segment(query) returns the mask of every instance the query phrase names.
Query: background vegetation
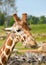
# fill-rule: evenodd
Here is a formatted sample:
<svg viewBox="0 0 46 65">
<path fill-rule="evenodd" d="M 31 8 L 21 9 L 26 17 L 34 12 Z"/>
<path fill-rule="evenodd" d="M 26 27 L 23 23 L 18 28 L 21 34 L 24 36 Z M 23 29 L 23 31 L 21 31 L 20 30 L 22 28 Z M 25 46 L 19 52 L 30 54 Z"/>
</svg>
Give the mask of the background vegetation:
<svg viewBox="0 0 46 65">
<path fill-rule="evenodd" d="M 46 24 L 46 17 L 45 16 L 35 17 L 37 16 L 28 15 L 28 23 L 29 25 L 34 24 Z M 4 25 L 4 24 L 8 26 L 11 26 L 14 22 L 14 20 L 12 16 L 9 16 L 5 17 L 4 13 L 0 12 L 0 25 Z M 7 23 L 6 20 L 6 19 L 8 19 Z"/>
</svg>

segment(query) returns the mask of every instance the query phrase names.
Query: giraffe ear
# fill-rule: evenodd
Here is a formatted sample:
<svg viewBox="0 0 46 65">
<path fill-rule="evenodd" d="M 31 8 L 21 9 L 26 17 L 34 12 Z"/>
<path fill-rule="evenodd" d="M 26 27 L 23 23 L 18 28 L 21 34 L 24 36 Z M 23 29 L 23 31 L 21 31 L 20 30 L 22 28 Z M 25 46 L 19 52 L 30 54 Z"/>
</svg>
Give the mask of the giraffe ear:
<svg viewBox="0 0 46 65">
<path fill-rule="evenodd" d="M 12 27 L 8 28 L 3 29 L 6 31 L 11 31 L 12 29 Z"/>
<path fill-rule="evenodd" d="M 15 21 L 16 22 L 20 21 L 20 18 L 16 15 L 18 14 L 13 14 L 13 17 Z"/>
<path fill-rule="evenodd" d="M 22 16 L 22 21 L 26 23 L 27 21 L 27 13 L 23 13 Z"/>
<path fill-rule="evenodd" d="M 11 32 L 16 32 L 16 31 L 15 27 L 9 27 L 11 28 L 5 28 L 4 30 L 9 32 L 13 31 Z"/>
</svg>

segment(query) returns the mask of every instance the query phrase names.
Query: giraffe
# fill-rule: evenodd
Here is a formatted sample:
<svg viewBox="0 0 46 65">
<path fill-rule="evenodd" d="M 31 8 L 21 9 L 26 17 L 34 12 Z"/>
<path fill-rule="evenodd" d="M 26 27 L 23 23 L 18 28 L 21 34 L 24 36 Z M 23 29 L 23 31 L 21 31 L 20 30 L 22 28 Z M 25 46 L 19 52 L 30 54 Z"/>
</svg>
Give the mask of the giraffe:
<svg viewBox="0 0 46 65">
<path fill-rule="evenodd" d="M 15 32 L 13 31 L 11 31 L 8 35 L 6 40 L 0 49 L 0 65 L 5 65 L 6 64 L 9 57 L 14 47 L 19 40 L 19 36 L 18 27 L 17 25 Z M 19 21 L 18 18 L 17 21 Z M 13 24 L 13 26 L 14 26 L 14 25 Z"/>
<path fill-rule="evenodd" d="M 21 21 L 19 18 L 18 19 L 15 13 L 13 16 L 15 21 L 17 22 L 13 25 L 14 26 L 6 30 L 11 30 L 11 33 L 9 34 L 7 39 L 6 40 L 6 41 L 2 47 L 1 46 L 0 53 L 0 65 L 4 65 L 7 61 L 11 53 L 11 52 L 13 49 L 16 43 L 19 41 L 23 42 L 26 46 L 31 44 L 32 48 L 34 45 L 36 48 L 37 44 L 35 40 L 34 41 L 32 34 L 30 34 L 29 29 L 29 27 L 28 27 L 26 22 L 27 18 L 27 14 L 23 14 L 22 17 Z M 37 50 L 40 51 L 39 49 L 43 48 L 42 47 Z M 30 43 L 29 44 L 29 42 L 30 42 Z"/>
<path fill-rule="evenodd" d="M 20 35 L 21 39 L 21 43 L 22 42 L 24 46 L 31 47 L 38 47 L 38 44 L 37 43 L 30 32 L 29 33 L 30 28 L 28 27 L 27 20 L 27 14 L 25 13 L 22 14 L 22 19 L 20 21 L 20 18 L 15 14 L 14 13 L 13 17 L 16 22 L 17 23 L 12 26 L 14 27 L 10 29 L 10 28 L 5 29 L 8 30 L 14 30 L 12 29 L 16 26 L 19 26 L 19 30 L 22 31 L 20 30 L 25 31 Z M 43 42 L 43 45 L 34 51 L 32 52 L 38 51 L 39 52 L 43 51 L 44 48 L 44 52 L 46 48 L 46 42 Z M 45 54 L 46 54 L 46 53 L 43 53 Z M 20 41 L 20 40 L 19 39 L 19 41 Z"/>
<path fill-rule="evenodd" d="M 24 43 L 25 47 L 27 44 L 31 44 L 31 47 L 36 47 L 37 45 L 37 44 L 33 38 L 32 34 L 30 34 L 29 29 L 29 28 L 26 22 L 27 20 L 27 14 L 22 14 L 22 19 L 20 19 L 15 13 L 13 16 L 15 21 L 16 21 L 15 25 L 14 23 L 12 27 L 7 30 L 11 30 L 11 32 L 9 33 L 7 38 L 5 42 L 0 49 L 0 65 L 5 65 L 5 64 L 7 61 L 14 47 L 18 41 L 22 41 L 20 42 Z"/>
<path fill-rule="evenodd" d="M 37 43 L 30 32 L 30 28 L 28 27 L 27 20 L 27 13 L 23 13 L 22 15 L 22 19 L 21 19 L 16 15 L 18 14 L 14 14 L 13 17 L 16 23 L 14 23 L 14 25 L 10 28 L 5 28 L 5 30 L 12 30 L 13 32 L 13 28 L 15 32 L 15 28 L 18 27 L 20 31 L 24 31 L 21 35 L 21 41 L 25 47 L 37 47 L 39 45 Z"/>
</svg>

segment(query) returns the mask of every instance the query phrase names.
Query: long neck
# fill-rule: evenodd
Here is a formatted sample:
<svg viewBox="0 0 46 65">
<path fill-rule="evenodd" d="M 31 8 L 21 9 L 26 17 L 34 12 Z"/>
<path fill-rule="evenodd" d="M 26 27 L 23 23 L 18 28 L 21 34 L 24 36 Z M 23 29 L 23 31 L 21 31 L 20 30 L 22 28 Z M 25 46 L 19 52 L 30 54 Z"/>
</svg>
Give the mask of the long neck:
<svg viewBox="0 0 46 65">
<path fill-rule="evenodd" d="M 17 39 L 14 40 L 14 38 L 13 34 L 9 34 L 9 35 L 6 41 L 0 50 L 0 65 L 5 65 L 5 64 L 7 61 L 10 55 L 10 54 L 12 51 L 14 47 L 17 42 Z"/>
</svg>

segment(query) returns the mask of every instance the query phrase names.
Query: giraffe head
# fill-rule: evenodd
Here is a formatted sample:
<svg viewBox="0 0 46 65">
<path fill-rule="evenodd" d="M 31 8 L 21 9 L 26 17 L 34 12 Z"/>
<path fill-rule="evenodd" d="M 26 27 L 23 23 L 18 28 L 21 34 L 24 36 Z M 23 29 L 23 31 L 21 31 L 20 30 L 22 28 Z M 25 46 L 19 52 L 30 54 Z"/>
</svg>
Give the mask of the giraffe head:
<svg viewBox="0 0 46 65">
<path fill-rule="evenodd" d="M 14 32 L 14 34 L 19 36 L 19 40 L 22 42 L 25 47 L 37 47 L 37 44 L 32 35 L 30 32 L 29 28 L 27 24 L 27 14 L 25 13 L 23 14 L 22 15 L 22 19 L 21 19 L 16 15 L 18 14 L 14 14 L 13 17 L 15 21 L 15 24 L 10 28 L 4 29 L 6 30 L 10 30 Z"/>
</svg>

